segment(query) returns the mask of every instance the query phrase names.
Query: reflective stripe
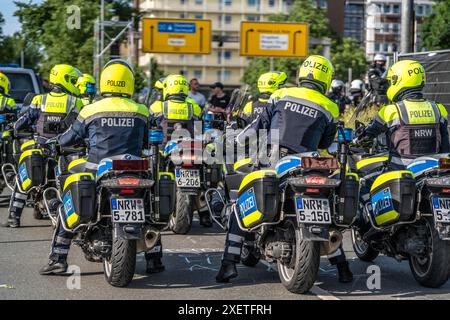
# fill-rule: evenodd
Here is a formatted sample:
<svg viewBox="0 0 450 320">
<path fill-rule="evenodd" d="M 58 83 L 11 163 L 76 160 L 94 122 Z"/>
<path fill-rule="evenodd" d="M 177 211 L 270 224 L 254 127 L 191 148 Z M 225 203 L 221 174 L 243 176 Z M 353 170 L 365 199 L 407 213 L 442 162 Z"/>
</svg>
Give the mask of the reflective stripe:
<svg viewBox="0 0 450 320">
<path fill-rule="evenodd" d="M 228 236 L 228 240 L 234 242 L 239 243 L 243 242 L 243 239 L 245 239 L 241 236 L 229 233 Z"/>
<path fill-rule="evenodd" d="M 7 100 L 5 96 L 3 96 L 2 99 L 0 109 L 0 111 L 2 111 L 6 108 Z"/>
<path fill-rule="evenodd" d="M 229 254 L 238 255 L 242 254 L 241 253 L 241 249 L 240 247 L 236 247 L 230 246 L 227 251 Z"/>
<path fill-rule="evenodd" d="M 340 248 L 339 248 L 332 254 L 327 256 L 327 258 L 330 258 L 328 259 L 332 258 L 337 257 L 343 254 L 342 253 L 342 252 Z"/>
<path fill-rule="evenodd" d="M 19 208 L 23 208 L 25 205 L 25 203 L 23 202 L 14 201 L 12 205 L 14 207 Z"/>
<path fill-rule="evenodd" d="M 403 101 L 398 102 L 400 103 L 395 104 L 395 105 L 400 116 L 401 123 L 402 122 L 406 124 L 410 124 L 410 120 L 408 115 L 406 107 Z"/>
<path fill-rule="evenodd" d="M 91 116 L 86 119 L 85 120 L 86 125 L 90 123 L 95 120 L 107 117 L 110 118 L 128 118 L 139 119 L 145 122 L 147 122 L 147 117 L 144 116 L 138 113 L 132 112 L 122 112 L 118 111 L 116 112 L 112 111 L 114 112 L 99 112 Z"/>
<path fill-rule="evenodd" d="M 435 103 L 436 102 L 430 101 L 429 102 L 431 105 L 434 111 L 436 123 L 439 123 L 440 121 L 441 115 L 440 111 L 438 107 Z"/>
<path fill-rule="evenodd" d="M 23 200 L 27 200 L 28 196 L 27 194 L 24 194 L 17 192 L 14 194 L 14 198 L 17 199 Z"/>
<path fill-rule="evenodd" d="M 64 238 L 60 236 L 57 236 L 56 241 L 57 244 L 68 245 L 72 244 L 71 243 L 71 239 Z"/>
<path fill-rule="evenodd" d="M 58 254 L 67 255 L 69 251 L 69 249 L 65 249 L 56 247 L 54 248 L 53 249 L 53 253 Z"/>
<path fill-rule="evenodd" d="M 40 108 L 42 112 L 45 112 L 45 106 L 47 98 L 47 94 L 46 94 L 42 96 L 41 105 L 41 107 Z"/>
<path fill-rule="evenodd" d="M 188 108 L 188 115 L 186 119 L 176 118 L 169 118 L 169 101 L 165 101 L 163 104 L 163 114 L 165 119 L 172 120 L 191 120 L 193 117 L 193 106 L 190 102 L 180 103 L 180 105 L 183 104 Z"/>
</svg>

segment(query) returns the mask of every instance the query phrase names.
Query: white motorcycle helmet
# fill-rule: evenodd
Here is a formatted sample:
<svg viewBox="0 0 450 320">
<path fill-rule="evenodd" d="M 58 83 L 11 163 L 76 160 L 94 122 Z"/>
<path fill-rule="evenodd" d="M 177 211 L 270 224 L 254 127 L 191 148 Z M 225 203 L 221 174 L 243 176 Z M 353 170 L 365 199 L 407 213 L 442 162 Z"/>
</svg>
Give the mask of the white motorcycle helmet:
<svg viewBox="0 0 450 320">
<path fill-rule="evenodd" d="M 359 91 L 363 92 L 364 90 L 364 83 L 363 81 L 359 79 L 356 79 L 351 82 L 350 91 L 357 92 L 355 91 Z"/>
<path fill-rule="evenodd" d="M 343 89 L 345 86 L 344 82 L 340 80 L 333 80 L 331 84 L 331 90 L 334 91 L 339 90 L 339 91 L 343 90 Z"/>
</svg>

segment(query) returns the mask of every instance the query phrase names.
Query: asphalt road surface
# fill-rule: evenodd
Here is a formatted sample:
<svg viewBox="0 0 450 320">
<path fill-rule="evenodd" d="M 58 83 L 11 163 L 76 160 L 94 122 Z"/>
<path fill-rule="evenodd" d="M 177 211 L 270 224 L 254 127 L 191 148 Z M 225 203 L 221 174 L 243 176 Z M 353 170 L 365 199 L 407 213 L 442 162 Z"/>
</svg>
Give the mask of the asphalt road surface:
<svg viewBox="0 0 450 320">
<path fill-rule="evenodd" d="M 367 286 L 371 264 L 358 261 L 352 252 L 348 233 L 345 237 L 344 247 L 355 277 L 354 283 L 348 284 L 338 283 L 335 269 L 328 262 L 327 258 L 322 258 L 318 279 L 310 293 L 303 295 L 296 295 L 289 292 L 279 282 L 276 266 L 260 263 L 254 268 L 239 266 L 239 277 L 229 284 L 217 284 L 214 278 L 219 267 L 224 241 L 224 233 L 215 228 L 207 229 L 200 227 L 196 221 L 189 235 L 175 235 L 169 232 L 163 234 L 165 273 L 146 275 L 145 270 L 145 261 L 142 254 L 138 255 L 136 273 L 132 283 L 126 288 L 114 288 L 105 281 L 101 264 L 86 262 L 79 247 L 74 246 L 69 256 L 70 269 L 81 272 L 81 277 L 67 276 L 39 276 L 38 271 L 47 261 L 52 230 L 49 221 L 37 221 L 33 219 L 31 210 L 26 208 L 21 229 L 0 229 L 0 299 L 130 299 L 134 300 L 141 299 L 284 299 L 326 300 L 347 299 L 450 299 L 450 281 L 439 289 L 426 289 L 417 284 L 410 273 L 407 261 L 399 263 L 390 258 L 381 256 L 374 261 L 381 270 L 380 289 L 369 290 Z M 0 220 L 5 222 L 6 208 L 0 208 Z"/>
</svg>

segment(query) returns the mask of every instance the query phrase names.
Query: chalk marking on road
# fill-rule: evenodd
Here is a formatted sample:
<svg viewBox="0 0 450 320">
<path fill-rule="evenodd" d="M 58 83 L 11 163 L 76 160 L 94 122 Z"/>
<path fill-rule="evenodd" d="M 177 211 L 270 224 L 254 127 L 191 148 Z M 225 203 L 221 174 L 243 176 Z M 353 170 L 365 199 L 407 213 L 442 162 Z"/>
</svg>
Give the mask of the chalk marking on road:
<svg viewBox="0 0 450 320">
<path fill-rule="evenodd" d="M 218 271 L 218 269 L 208 267 L 196 264 L 196 265 L 191 266 L 189 269 L 191 272 L 194 271 L 195 268 L 200 269 L 212 271 Z"/>
<path fill-rule="evenodd" d="M 2 284 L 1 286 L 0 284 L 0 288 L 10 289 L 14 289 L 14 286 L 6 284 Z"/>
<path fill-rule="evenodd" d="M 168 253 L 197 253 L 216 252 L 223 252 L 223 249 L 221 248 L 179 248 L 177 249 L 163 249 L 163 252 Z"/>
<path fill-rule="evenodd" d="M 194 244 L 198 243 L 197 242 L 197 241 L 193 239 L 191 238 L 193 237 L 189 236 L 186 238 L 189 240 Z"/>
<path fill-rule="evenodd" d="M 333 295 L 329 292 L 321 288 L 316 285 L 312 285 L 314 286 L 310 289 L 310 292 L 317 296 L 319 299 L 324 300 L 340 300 L 339 298 Z M 260 261 L 269 268 L 269 271 L 271 269 L 275 271 L 277 271 L 277 267 L 276 264 L 271 264 L 266 261 L 262 260 Z"/>
</svg>

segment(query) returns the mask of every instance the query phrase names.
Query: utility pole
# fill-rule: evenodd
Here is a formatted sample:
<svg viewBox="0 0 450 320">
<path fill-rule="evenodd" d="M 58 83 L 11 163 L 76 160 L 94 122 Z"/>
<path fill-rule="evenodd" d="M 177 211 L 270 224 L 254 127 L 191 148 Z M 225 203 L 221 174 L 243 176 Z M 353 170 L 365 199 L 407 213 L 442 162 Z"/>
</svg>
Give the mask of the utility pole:
<svg viewBox="0 0 450 320">
<path fill-rule="evenodd" d="M 414 48 L 414 24 L 415 20 L 414 5 L 414 0 L 402 0 L 401 17 L 401 52 L 404 53 L 413 52 Z"/>
</svg>

